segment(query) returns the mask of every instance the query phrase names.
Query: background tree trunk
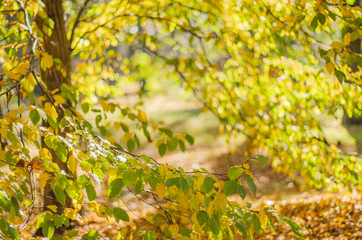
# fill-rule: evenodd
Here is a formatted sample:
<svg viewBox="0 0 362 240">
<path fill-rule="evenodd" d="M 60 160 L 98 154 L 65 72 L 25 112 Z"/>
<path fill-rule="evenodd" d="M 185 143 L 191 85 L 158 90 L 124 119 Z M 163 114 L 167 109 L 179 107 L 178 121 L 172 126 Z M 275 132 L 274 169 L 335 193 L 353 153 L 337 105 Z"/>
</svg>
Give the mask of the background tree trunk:
<svg viewBox="0 0 362 240">
<path fill-rule="evenodd" d="M 43 47 L 45 52 L 49 53 L 54 58 L 59 58 L 62 64 L 60 69 L 63 69 L 63 73 L 54 65 L 51 69 L 41 70 L 41 77 L 47 88 L 50 92 L 56 89 L 59 89 L 63 83 L 70 84 L 70 71 L 71 67 L 69 42 L 66 35 L 64 16 L 64 12 L 62 4 L 62 0 L 43 0 L 48 17 L 54 21 L 54 26 L 51 36 L 44 35 L 44 43 Z M 56 199 L 50 184 L 49 180 L 44 189 L 44 208 L 50 205 L 54 205 L 58 206 L 58 211 L 62 212 L 64 208 Z M 62 170 L 68 172 L 67 165 L 58 158 L 53 150 L 49 149 L 52 154 L 53 160 L 59 167 Z M 43 19 L 37 19 L 37 23 L 41 28 L 45 23 Z M 66 206 L 70 206 L 71 200 L 67 197 Z M 43 147 L 47 147 L 46 146 L 43 142 Z"/>
<path fill-rule="evenodd" d="M 361 154 L 362 148 L 361 143 L 358 139 L 358 133 L 355 131 L 359 131 L 359 126 L 362 125 L 362 117 L 353 117 L 355 116 L 349 117 L 348 115 L 345 111 L 342 119 L 342 123 L 343 125 L 347 130 L 350 134 L 350 135 L 356 139 L 357 147 L 356 152 L 357 150 L 357 154 Z M 352 52 L 359 54 L 361 53 L 361 39 L 359 38 L 354 41 L 351 41 L 351 42 L 348 47 Z M 350 66 L 352 71 L 358 71 L 358 69 L 357 62 L 355 62 Z M 362 7 L 362 1 L 360 0 L 356 0 L 356 1 L 353 6 L 357 6 Z"/>
<path fill-rule="evenodd" d="M 362 117 L 348 117 L 347 113 L 344 113 L 343 121 L 343 125 L 360 124 L 362 124 Z M 348 47 L 352 52 L 359 54 L 361 53 L 361 39 L 359 38 L 354 41 L 351 41 L 351 42 Z M 353 72 L 359 71 L 358 70 L 357 62 L 355 62 L 350 66 Z M 358 6 L 362 7 L 362 1 L 360 0 L 356 0 L 356 3 L 355 1 L 354 6 Z M 350 29 L 346 31 L 350 32 Z"/>
</svg>

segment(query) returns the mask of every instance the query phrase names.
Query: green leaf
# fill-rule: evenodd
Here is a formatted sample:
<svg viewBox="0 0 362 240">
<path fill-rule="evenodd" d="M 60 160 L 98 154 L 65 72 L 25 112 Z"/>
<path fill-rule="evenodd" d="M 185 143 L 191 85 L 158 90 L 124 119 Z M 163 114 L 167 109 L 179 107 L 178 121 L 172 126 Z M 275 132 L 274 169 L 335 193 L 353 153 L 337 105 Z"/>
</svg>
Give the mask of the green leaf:
<svg viewBox="0 0 362 240">
<path fill-rule="evenodd" d="M 304 237 L 304 236 L 299 230 L 302 228 L 294 222 L 290 220 L 287 220 L 287 222 L 291 227 L 294 233 L 299 239 L 303 239 Z"/>
<path fill-rule="evenodd" d="M 159 128 L 160 131 L 164 133 L 169 137 L 172 138 L 173 134 L 172 131 L 167 128 Z"/>
<path fill-rule="evenodd" d="M 245 200 L 246 194 L 244 187 L 238 184 L 237 187 L 237 192 L 241 197 L 244 201 L 244 198 Z"/>
<path fill-rule="evenodd" d="M 122 129 L 125 133 L 129 132 L 129 128 L 128 127 L 125 123 L 120 122 L 120 125 Z"/>
<path fill-rule="evenodd" d="M 353 4 L 357 1 L 355 0 L 346 0 L 346 4 L 347 3 L 350 5 L 355 5 Z"/>
<path fill-rule="evenodd" d="M 179 146 L 181 151 L 184 152 L 185 152 L 186 149 L 184 141 L 180 140 L 179 141 Z"/>
<path fill-rule="evenodd" d="M 13 133 L 9 131 L 7 132 L 9 133 L 7 133 L 9 141 L 15 146 L 15 147 L 20 148 L 22 147 L 21 143 L 17 136 Z"/>
<path fill-rule="evenodd" d="M 86 234 L 83 235 L 81 239 L 84 240 L 96 240 L 100 235 L 100 233 L 98 231 L 92 230 Z"/>
<path fill-rule="evenodd" d="M 319 17 L 315 16 L 312 21 L 310 27 L 312 31 L 316 31 L 315 30 L 318 25 L 318 18 Z"/>
<path fill-rule="evenodd" d="M 237 180 L 232 180 L 234 181 L 228 180 L 229 181 L 225 182 L 224 186 L 223 191 L 226 196 L 228 196 L 232 194 L 236 191 L 237 187 Z"/>
<path fill-rule="evenodd" d="M 54 214 L 53 217 L 54 225 L 56 228 L 60 228 L 65 222 L 67 218 L 63 215 L 61 216 L 57 214 Z"/>
<path fill-rule="evenodd" d="M 243 172 L 243 169 L 239 167 L 233 167 L 228 170 L 228 174 L 227 174 L 230 180 L 232 181 L 240 177 Z"/>
<path fill-rule="evenodd" d="M 186 141 L 191 145 L 195 144 L 194 143 L 194 137 L 188 134 L 186 134 L 185 137 Z"/>
<path fill-rule="evenodd" d="M 63 190 L 57 185 L 55 185 L 54 190 L 54 191 L 56 198 L 58 201 L 59 202 L 64 206 L 65 205 L 66 197 L 66 196 Z"/>
<path fill-rule="evenodd" d="M 249 175 L 245 174 L 245 178 L 248 185 L 251 191 L 252 191 L 255 197 L 256 193 L 257 188 L 254 182 L 253 177 L 252 179 Z"/>
<path fill-rule="evenodd" d="M 179 178 L 170 178 L 169 180 L 168 178 L 165 184 L 167 187 L 170 187 L 174 185 L 178 185 L 179 181 Z"/>
<path fill-rule="evenodd" d="M 275 216 L 279 223 L 283 224 L 286 222 L 285 219 L 280 215 L 282 214 L 277 213 L 273 213 L 274 217 Z"/>
<path fill-rule="evenodd" d="M 132 152 L 133 151 L 135 147 L 135 143 L 133 139 L 131 137 L 127 142 L 127 147 L 128 151 Z"/>
<path fill-rule="evenodd" d="M 254 214 L 252 220 L 254 227 L 255 234 L 256 233 L 260 233 L 261 231 L 261 224 L 259 218 L 255 215 Z"/>
<path fill-rule="evenodd" d="M 53 236 L 54 232 L 54 226 L 53 222 L 49 221 L 43 226 L 42 231 L 43 235 L 48 238 L 51 238 Z"/>
<path fill-rule="evenodd" d="M 346 78 L 345 74 L 341 71 L 336 69 L 334 69 L 334 72 L 336 76 L 340 83 L 342 83 L 345 78 Z"/>
<path fill-rule="evenodd" d="M 58 129 L 58 125 L 57 120 L 49 116 L 48 118 L 47 116 L 47 121 L 49 124 L 53 129 Z"/>
<path fill-rule="evenodd" d="M 83 112 L 86 114 L 86 112 L 87 114 L 90 109 L 90 104 L 88 103 L 82 103 L 81 107 Z"/>
<path fill-rule="evenodd" d="M 136 195 L 141 193 L 144 189 L 144 185 L 142 180 L 140 180 L 135 184 L 134 188 L 134 192 Z"/>
<path fill-rule="evenodd" d="M 326 16 L 323 14 L 322 13 L 318 13 L 317 17 L 319 22 L 322 24 L 320 25 L 324 25 L 324 24 L 326 21 Z"/>
<path fill-rule="evenodd" d="M 124 184 L 122 179 L 118 178 L 114 180 L 113 180 L 111 184 L 110 185 L 108 192 L 108 199 L 110 199 L 118 196 L 122 191 Z"/>
<path fill-rule="evenodd" d="M 44 214 L 42 214 L 37 217 L 36 227 L 37 229 L 41 227 L 45 224 L 45 219 L 46 221 L 45 217 L 46 215 Z"/>
<path fill-rule="evenodd" d="M 18 216 L 19 214 L 19 204 L 16 198 L 15 197 L 11 197 L 10 204 L 11 202 L 11 209 L 10 213 L 12 217 Z"/>
<path fill-rule="evenodd" d="M 249 237 L 249 235 L 246 227 L 244 223 L 245 222 L 240 221 L 242 220 L 237 220 L 236 222 L 236 226 L 240 233 L 247 237 Z"/>
<path fill-rule="evenodd" d="M 180 187 L 182 191 L 183 189 L 183 192 L 187 193 L 189 189 L 189 186 L 186 179 L 182 177 L 179 178 L 180 183 Z"/>
<path fill-rule="evenodd" d="M 77 236 L 78 235 L 78 231 L 76 230 L 71 230 L 67 232 L 67 237 L 72 238 Z"/>
<path fill-rule="evenodd" d="M 158 146 L 158 151 L 161 157 L 165 155 L 166 151 L 166 144 L 163 143 Z"/>
<path fill-rule="evenodd" d="M 40 120 L 40 116 L 39 112 L 35 109 L 31 111 L 30 110 L 29 117 L 30 119 L 33 124 L 36 125 Z"/>
<path fill-rule="evenodd" d="M 57 142 L 57 138 L 55 136 L 51 135 L 46 137 L 45 136 L 44 141 L 47 147 L 50 147 L 48 148 L 53 149 Z"/>
<path fill-rule="evenodd" d="M 199 211 L 196 216 L 199 224 L 201 226 L 203 226 L 206 222 L 208 218 L 208 214 L 204 211 Z"/>
<path fill-rule="evenodd" d="M 122 178 L 124 186 L 127 187 L 134 184 L 137 180 L 137 174 L 133 171 L 128 171 L 128 170 L 124 172 Z"/>
<path fill-rule="evenodd" d="M 189 229 L 184 227 L 181 227 L 179 231 L 181 235 L 189 238 L 191 237 L 192 230 Z"/>
<path fill-rule="evenodd" d="M 93 183 L 91 183 L 86 186 L 86 190 L 89 202 L 90 201 L 92 201 L 96 199 L 96 193 Z"/>
<path fill-rule="evenodd" d="M 265 157 L 262 155 L 258 155 L 258 157 L 257 157 L 259 162 L 263 165 L 265 165 L 266 161 Z"/>
<path fill-rule="evenodd" d="M 5 210 L 6 212 L 10 212 L 11 206 L 10 202 L 0 191 L 0 205 L 1 209 Z"/>
<path fill-rule="evenodd" d="M 151 163 L 150 159 L 147 155 L 143 154 L 142 153 L 140 157 L 146 161 L 147 163 Z"/>
<path fill-rule="evenodd" d="M 129 217 L 126 211 L 121 208 L 114 208 L 113 211 L 113 215 L 118 223 L 120 220 L 129 222 Z"/>
<path fill-rule="evenodd" d="M 275 233 L 275 229 L 273 224 L 272 221 L 271 217 L 270 216 L 266 216 L 268 217 L 268 222 L 270 226 L 273 233 Z"/>
<path fill-rule="evenodd" d="M 102 114 L 101 116 L 100 114 L 96 116 L 95 120 L 97 127 L 99 124 L 102 120 Z"/>
<path fill-rule="evenodd" d="M 176 138 L 171 138 L 167 140 L 167 146 L 169 151 L 172 151 L 176 150 L 176 149 L 178 145 L 178 139 Z"/>
<path fill-rule="evenodd" d="M 87 168 L 91 169 L 91 168 L 95 167 L 96 163 L 94 159 L 87 159 L 89 160 L 84 160 L 80 163 L 80 167 L 83 168 Z"/>
<path fill-rule="evenodd" d="M 161 179 L 158 178 L 152 175 L 148 178 L 148 181 L 152 189 L 155 190 L 158 184 L 158 183 L 162 182 Z"/>
<path fill-rule="evenodd" d="M 209 219 L 209 221 L 210 227 L 212 232 L 216 235 L 219 233 L 220 229 L 220 221 L 219 221 L 216 219 L 213 218 Z"/>
<path fill-rule="evenodd" d="M 64 144 L 63 144 L 60 142 L 58 142 L 54 147 L 54 151 L 59 158 L 62 162 L 66 162 L 66 161 L 68 157 L 68 151 Z"/>
<path fill-rule="evenodd" d="M 212 178 L 208 177 L 207 176 L 204 180 L 203 184 L 201 186 L 201 191 L 205 193 L 206 193 L 210 192 L 213 188 L 214 182 Z"/>
</svg>

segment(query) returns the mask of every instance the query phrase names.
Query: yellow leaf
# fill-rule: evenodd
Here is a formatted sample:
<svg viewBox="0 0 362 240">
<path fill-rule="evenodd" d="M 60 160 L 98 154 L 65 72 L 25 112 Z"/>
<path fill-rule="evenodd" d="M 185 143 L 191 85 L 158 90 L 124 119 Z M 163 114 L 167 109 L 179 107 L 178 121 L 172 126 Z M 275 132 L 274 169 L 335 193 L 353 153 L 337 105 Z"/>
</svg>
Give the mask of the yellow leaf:
<svg viewBox="0 0 362 240">
<path fill-rule="evenodd" d="M 121 126 L 120 123 L 121 122 L 114 122 L 114 128 L 117 130 L 119 130 Z"/>
<path fill-rule="evenodd" d="M 59 208 L 55 205 L 48 205 L 47 208 L 48 208 L 55 213 L 57 212 L 57 208 Z"/>
<path fill-rule="evenodd" d="M 74 200 L 72 200 L 73 206 L 76 211 L 80 211 L 83 205 L 84 196 L 83 193 L 80 193 L 81 197 L 77 200 L 72 199 Z"/>
<path fill-rule="evenodd" d="M 41 148 L 39 151 L 39 156 L 47 159 L 52 159 L 52 156 L 48 149 L 44 148 Z"/>
<path fill-rule="evenodd" d="M 19 216 L 15 216 L 11 221 L 11 223 L 16 224 L 14 225 L 19 225 L 23 223 L 25 221 Z"/>
<path fill-rule="evenodd" d="M 114 137 L 113 136 L 109 136 L 107 139 L 109 142 L 113 144 L 117 142 L 116 141 Z"/>
<path fill-rule="evenodd" d="M 336 41 L 332 43 L 331 46 L 333 48 L 337 49 L 343 47 L 343 43 Z"/>
<path fill-rule="evenodd" d="M 163 165 L 162 164 L 159 168 L 159 172 L 162 178 L 163 177 L 164 177 L 170 174 L 170 172 L 167 166 Z"/>
<path fill-rule="evenodd" d="M 5 139 L 8 139 L 7 134 L 7 125 L 3 124 L 1 126 L 1 130 L 0 134 L 1 132 L 1 137 Z M 3 120 L 2 123 L 4 122 Z"/>
<path fill-rule="evenodd" d="M 21 106 L 18 107 L 18 111 L 21 115 L 24 111 L 24 108 Z"/>
<path fill-rule="evenodd" d="M 10 119 L 11 121 L 15 120 L 16 117 L 18 112 L 17 110 L 13 110 L 9 112 L 6 116 L 6 118 Z"/>
<path fill-rule="evenodd" d="M 46 114 L 55 120 L 57 119 L 58 115 L 58 114 L 55 109 L 53 105 L 51 103 L 47 102 L 44 105 L 44 109 L 43 109 Z"/>
<path fill-rule="evenodd" d="M 53 57 L 47 53 L 45 52 L 44 51 L 42 58 L 41 63 L 47 70 L 47 68 L 51 68 L 53 66 L 54 62 Z"/>
<path fill-rule="evenodd" d="M 131 138 L 133 137 L 133 134 L 129 132 L 125 134 L 122 139 L 125 143 L 126 142 Z"/>
<path fill-rule="evenodd" d="M 55 105 L 61 104 L 65 104 L 66 102 L 64 98 L 59 95 L 55 95 L 54 97 L 55 103 Z"/>
<path fill-rule="evenodd" d="M 261 224 L 261 228 L 264 230 L 266 229 L 268 221 L 266 213 L 263 211 L 261 211 L 260 214 L 259 219 Z"/>
<path fill-rule="evenodd" d="M 156 192 L 160 199 L 163 199 L 165 196 L 166 192 L 166 188 L 164 184 L 163 183 L 159 183 L 156 188 Z"/>
<path fill-rule="evenodd" d="M 50 178 L 51 180 L 51 175 L 46 172 L 43 171 L 43 173 L 42 171 L 39 177 L 39 183 L 42 188 L 44 188 L 46 184 L 46 183 Z"/>
<path fill-rule="evenodd" d="M 147 121 L 147 116 L 144 112 L 140 111 L 138 113 L 138 119 L 139 117 L 140 121 L 145 122 Z"/>
<path fill-rule="evenodd" d="M 178 195 L 180 204 L 182 207 L 187 208 L 189 205 L 189 200 L 188 196 L 187 196 L 182 192 L 180 191 Z"/>
<path fill-rule="evenodd" d="M 128 231 L 128 227 L 126 226 L 124 227 L 122 227 L 118 233 L 117 236 L 117 240 L 125 239 L 126 236 Z"/>
<path fill-rule="evenodd" d="M 219 192 L 215 195 L 214 202 L 215 206 L 215 210 L 222 212 L 220 213 L 225 213 L 227 206 L 227 200 L 225 194 L 221 193 L 223 192 Z"/>
<path fill-rule="evenodd" d="M 74 209 L 70 208 L 66 208 L 63 213 L 65 217 L 66 217 L 72 220 L 76 220 L 77 218 L 77 211 Z"/>
<path fill-rule="evenodd" d="M 74 174 L 76 171 L 78 165 L 78 161 L 74 155 L 73 154 L 71 155 L 70 156 L 67 163 L 68 169 Z"/>
<path fill-rule="evenodd" d="M 5 159 L 5 151 L 0 149 L 0 160 L 4 161 Z"/>
<path fill-rule="evenodd" d="M 97 216 L 101 217 L 105 217 L 107 216 L 106 211 L 106 209 L 104 205 L 100 204 L 98 204 L 97 213 L 96 211 L 97 215 Z"/>
<path fill-rule="evenodd" d="M 100 99 L 100 103 L 104 111 L 108 111 L 108 104 L 104 99 Z"/>
<path fill-rule="evenodd" d="M 46 97 L 44 96 L 40 96 L 37 100 L 38 102 L 42 102 L 46 100 Z M 30 109 L 29 108 L 29 110 L 30 110 Z"/>
<path fill-rule="evenodd" d="M 326 64 L 326 68 L 329 74 L 332 74 L 334 70 L 334 66 L 333 62 L 329 62 Z"/>
<path fill-rule="evenodd" d="M 98 211 L 97 210 L 97 205 L 98 203 L 94 201 L 90 201 L 92 202 L 88 202 L 87 205 L 90 210 L 94 212 Z"/>
<path fill-rule="evenodd" d="M 243 166 L 245 169 L 249 169 L 250 168 L 248 164 L 244 163 Z"/>
<path fill-rule="evenodd" d="M 97 216 L 101 217 L 105 217 L 107 216 L 105 210 L 105 206 L 94 201 L 90 202 L 88 202 L 87 205 L 91 211 L 95 212 L 97 215 Z"/>
<path fill-rule="evenodd" d="M 192 210 L 196 210 L 198 208 L 199 204 L 197 199 L 195 198 L 197 197 L 192 197 L 190 200 L 190 209 Z"/>
<path fill-rule="evenodd" d="M 252 225 L 249 229 L 250 239 L 253 240 L 254 232 L 254 225 Z"/>
<path fill-rule="evenodd" d="M 343 41 L 345 45 L 349 45 L 351 41 L 351 37 L 350 39 L 351 35 L 351 33 L 346 33 L 344 36 Z"/>
<path fill-rule="evenodd" d="M 169 230 L 171 233 L 172 237 L 176 237 L 178 234 L 179 230 L 179 226 L 176 224 L 171 225 L 169 226 Z"/>
</svg>

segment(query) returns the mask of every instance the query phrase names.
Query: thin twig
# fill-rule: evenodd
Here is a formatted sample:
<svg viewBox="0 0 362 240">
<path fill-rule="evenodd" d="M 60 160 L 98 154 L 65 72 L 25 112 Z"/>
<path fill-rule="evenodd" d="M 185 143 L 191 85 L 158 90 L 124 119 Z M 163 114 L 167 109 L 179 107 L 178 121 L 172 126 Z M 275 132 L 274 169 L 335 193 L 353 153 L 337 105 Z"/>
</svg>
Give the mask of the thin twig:
<svg viewBox="0 0 362 240">
<path fill-rule="evenodd" d="M 75 30 L 80 22 L 80 18 L 87 6 L 90 1 L 91 0 L 85 0 L 84 4 L 83 5 L 77 15 L 76 19 L 72 28 L 71 35 L 69 42 L 70 47 L 71 46 L 74 36 Z"/>
</svg>

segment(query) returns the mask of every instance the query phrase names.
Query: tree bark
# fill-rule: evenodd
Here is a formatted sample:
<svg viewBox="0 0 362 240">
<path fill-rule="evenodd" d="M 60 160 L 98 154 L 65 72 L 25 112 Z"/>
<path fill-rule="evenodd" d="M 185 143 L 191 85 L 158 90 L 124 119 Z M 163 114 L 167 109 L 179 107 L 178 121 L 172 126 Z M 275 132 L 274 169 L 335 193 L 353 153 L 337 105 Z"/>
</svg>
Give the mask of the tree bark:
<svg viewBox="0 0 362 240">
<path fill-rule="evenodd" d="M 343 125 L 357 125 L 362 124 L 362 117 L 349 117 L 345 111 L 342 121 Z M 361 53 L 361 39 L 359 38 L 354 41 L 351 41 L 348 47 L 352 52 L 359 54 Z M 354 72 L 358 71 L 358 67 L 357 62 L 355 62 L 350 66 L 352 71 Z M 360 0 L 356 0 L 356 1 L 353 6 L 357 6 L 362 7 L 362 1 Z M 347 32 L 351 32 L 350 28 Z"/>
<path fill-rule="evenodd" d="M 54 58 L 59 58 L 62 64 L 60 69 L 56 66 L 45 70 L 41 69 L 41 74 L 42 80 L 50 92 L 56 89 L 60 89 L 62 84 L 70 84 L 70 72 L 71 68 L 70 53 L 70 48 L 66 33 L 64 17 L 64 10 L 62 4 L 62 0 L 43 0 L 48 17 L 54 21 L 54 27 L 50 36 L 43 34 L 43 45 L 44 51 L 51 55 Z M 54 205 L 58 206 L 58 211 L 63 212 L 64 207 L 57 201 L 55 196 L 51 187 L 50 181 L 48 181 L 43 192 L 44 196 L 43 201 L 44 210 L 48 205 Z M 53 161 L 58 165 L 61 170 L 68 172 L 67 165 L 58 158 L 53 150 L 49 149 L 53 157 Z M 36 20 L 40 30 L 45 23 L 43 19 L 38 19 Z M 70 206 L 71 200 L 67 197 L 65 208 Z M 43 141 L 42 146 L 46 147 Z M 63 68 L 63 72 L 59 70 Z"/>
</svg>

